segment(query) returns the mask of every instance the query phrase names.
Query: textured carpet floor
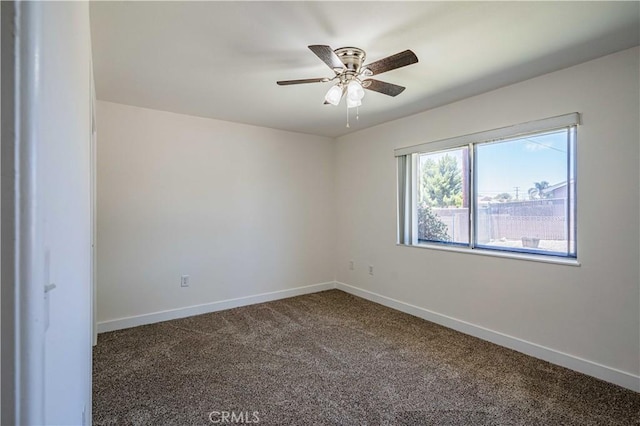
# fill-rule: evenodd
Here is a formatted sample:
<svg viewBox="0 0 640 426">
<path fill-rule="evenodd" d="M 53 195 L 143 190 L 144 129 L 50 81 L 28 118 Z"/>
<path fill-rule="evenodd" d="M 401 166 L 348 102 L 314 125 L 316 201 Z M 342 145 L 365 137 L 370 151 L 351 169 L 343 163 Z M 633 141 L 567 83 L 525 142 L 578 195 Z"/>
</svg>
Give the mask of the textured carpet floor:
<svg viewBox="0 0 640 426">
<path fill-rule="evenodd" d="M 268 425 L 640 425 L 640 394 L 589 377 L 480 340 L 335 290 L 130 329 L 101 334 L 94 350 L 93 420 L 95 425 L 205 425 L 223 421 L 224 412 L 235 414 L 235 420 Z"/>
</svg>

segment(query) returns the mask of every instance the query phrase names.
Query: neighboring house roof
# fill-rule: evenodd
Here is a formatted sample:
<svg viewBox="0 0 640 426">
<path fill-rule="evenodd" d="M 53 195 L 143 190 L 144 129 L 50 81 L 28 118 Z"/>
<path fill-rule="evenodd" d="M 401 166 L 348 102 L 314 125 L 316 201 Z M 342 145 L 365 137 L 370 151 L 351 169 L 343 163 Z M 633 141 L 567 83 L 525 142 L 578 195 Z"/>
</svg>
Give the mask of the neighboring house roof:
<svg viewBox="0 0 640 426">
<path fill-rule="evenodd" d="M 567 185 L 567 181 L 565 181 L 549 186 L 541 191 L 542 193 L 546 193 L 553 192 L 558 189 L 565 187 Z M 571 179 L 570 182 L 573 186 L 574 182 L 574 179 Z"/>
</svg>

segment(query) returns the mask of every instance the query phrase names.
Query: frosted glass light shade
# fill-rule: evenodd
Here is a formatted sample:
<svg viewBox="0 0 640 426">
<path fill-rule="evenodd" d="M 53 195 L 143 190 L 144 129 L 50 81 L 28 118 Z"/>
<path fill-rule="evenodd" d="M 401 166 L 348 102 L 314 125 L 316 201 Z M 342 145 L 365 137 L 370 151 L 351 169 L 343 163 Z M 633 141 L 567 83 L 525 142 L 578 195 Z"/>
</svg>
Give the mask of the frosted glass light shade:
<svg viewBox="0 0 640 426">
<path fill-rule="evenodd" d="M 347 97 L 347 106 L 348 108 L 352 108 L 357 107 L 362 105 L 362 101 L 358 99 L 356 100 L 354 100 L 349 97 Z"/>
<path fill-rule="evenodd" d="M 352 80 L 347 87 L 347 97 L 352 100 L 355 101 L 361 100 L 364 96 L 364 90 L 358 81 Z"/>
<path fill-rule="evenodd" d="M 330 88 L 325 97 L 325 100 L 330 104 L 336 106 L 338 105 L 342 97 L 342 89 L 339 85 L 335 85 Z"/>
</svg>

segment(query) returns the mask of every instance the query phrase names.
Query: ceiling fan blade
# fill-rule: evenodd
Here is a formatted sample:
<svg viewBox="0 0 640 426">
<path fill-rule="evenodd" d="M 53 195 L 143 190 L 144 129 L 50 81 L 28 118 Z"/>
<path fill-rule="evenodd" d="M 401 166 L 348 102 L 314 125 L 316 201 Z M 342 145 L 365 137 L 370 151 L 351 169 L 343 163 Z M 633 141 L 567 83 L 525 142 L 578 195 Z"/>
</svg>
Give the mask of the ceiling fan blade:
<svg viewBox="0 0 640 426">
<path fill-rule="evenodd" d="M 311 79 L 287 80 L 283 81 L 277 81 L 278 86 L 279 85 L 293 85 L 298 84 L 313 83 L 326 82 L 330 80 L 329 78 L 313 78 Z"/>
<path fill-rule="evenodd" d="M 409 50 L 404 51 L 379 60 L 364 66 L 364 68 L 368 69 L 375 75 L 416 63 L 418 62 L 418 58 L 413 51 Z"/>
<path fill-rule="evenodd" d="M 311 45 L 307 47 L 322 60 L 326 64 L 333 70 L 342 70 L 346 69 L 345 66 L 330 46 L 322 45 Z"/>
<path fill-rule="evenodd" d="M 373 79 L 365 79 L 362 84 L 363 88 L 381 93 L 387 95 L 395 97 L 404 91 L 405 87 Z"/>
</svg>

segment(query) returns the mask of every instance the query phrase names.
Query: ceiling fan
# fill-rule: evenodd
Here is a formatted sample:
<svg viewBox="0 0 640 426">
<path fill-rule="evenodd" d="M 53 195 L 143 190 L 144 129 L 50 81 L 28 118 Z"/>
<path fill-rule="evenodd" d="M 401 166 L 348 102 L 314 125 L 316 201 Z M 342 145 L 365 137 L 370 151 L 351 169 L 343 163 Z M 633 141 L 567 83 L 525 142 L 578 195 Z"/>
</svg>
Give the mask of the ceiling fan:
<svg viewBox="0 0 640 426">
<path fill-rule="evenodd" d="M 322 45 L 309 45 L 309 49 L 334 71 L 335 76 L 331 78 L 318 78 L 277 81 L 277 85 L 289 85 L 336 81 L 326 94 L 324 103 L 337 106 L 346 93 L 347 108 L 359 107 L 364 94 L 364 89 L 375 91 L 390 96 L 396 96 L 404 91 L 405 87 L 370 78 L 375 75 L 419 62 L 417 56 L 409 49 L 363 66 L 366 56 L 365 51 L 359 48 L 351 47 L 344 47 L 333 50 L 330 46 Z"/>
</svg>

